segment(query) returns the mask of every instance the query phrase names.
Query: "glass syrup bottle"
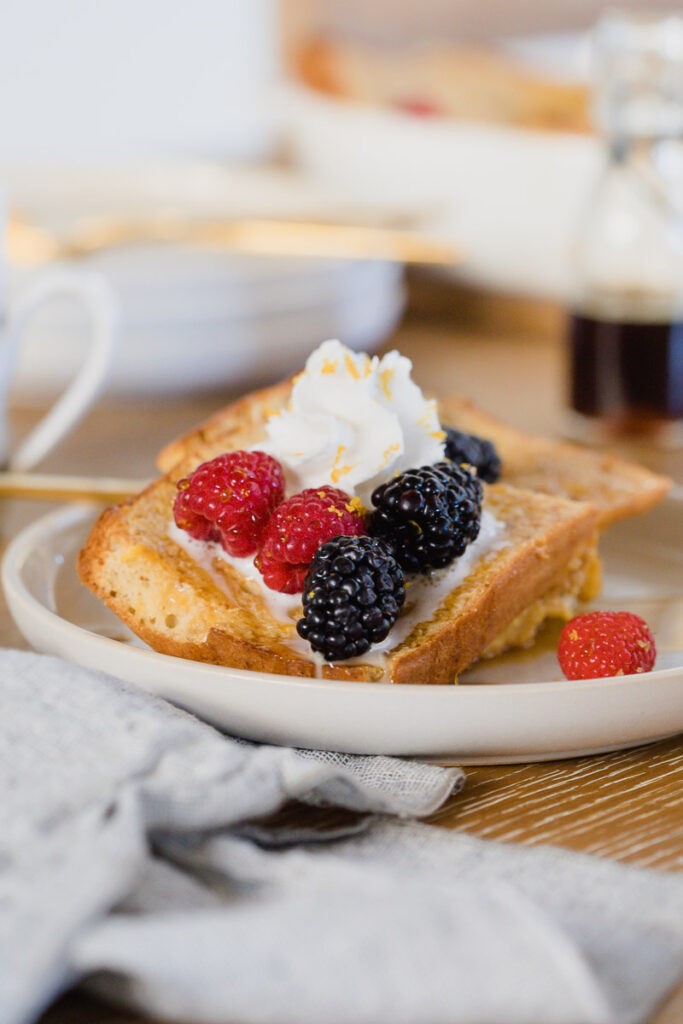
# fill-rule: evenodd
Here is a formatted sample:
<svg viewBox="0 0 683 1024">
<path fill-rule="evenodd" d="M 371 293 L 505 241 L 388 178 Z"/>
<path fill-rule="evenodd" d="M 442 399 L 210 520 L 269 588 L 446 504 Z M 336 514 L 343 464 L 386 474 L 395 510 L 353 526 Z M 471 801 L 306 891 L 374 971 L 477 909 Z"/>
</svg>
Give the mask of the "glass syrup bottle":
<svg viewBox="0 0 683 1024">
<path fill-rule="evenodd" d="M 570 394 L 567 427 L 571 436 L 592 444 L 632 438 L 666 446 L 683 445 L 683 18 L 676 15 L 648 21 L 615 14 L 603 18 L 595 33 L 595 120 L 607 144 L 607 163 L 579 230 L 574 253 L 575 287 L 568 328 Z"/>
</svg>

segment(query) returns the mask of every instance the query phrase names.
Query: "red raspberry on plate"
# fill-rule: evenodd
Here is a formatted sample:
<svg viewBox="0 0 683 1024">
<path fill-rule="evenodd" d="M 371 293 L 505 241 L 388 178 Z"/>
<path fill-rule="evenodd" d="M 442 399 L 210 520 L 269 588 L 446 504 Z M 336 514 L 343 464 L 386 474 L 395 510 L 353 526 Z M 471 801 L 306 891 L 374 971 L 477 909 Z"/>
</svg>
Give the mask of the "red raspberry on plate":
<svg viewBox="0 0 683 1024">
<path fill-rule="evenodd" d="M 260 451 L 236 451 L 220 455 L 200 465 L 186 478 L 179 481 L 173 511 L 176 525 L 198 540 L 220 542 L 230 555 L 242 557 L 252 554 L 258 549 L 264 529 L 273 510 L 284 497 L 284 476 L 280 464 L 270 456 Z"/>
<path fill-rule="evenodd" d="M 600 678 L 650 671 L 654 665 L 656 656 L 655 641 L 647 625 L 641 617 L 628 612 L 594 612 L 580 615 L 569 621 L 562 630 L 558 646 L 558 660 L 565 675 L 569 680 Z"/>
<path fill-rule="evenodd" d="M 360 503 L 341 490 L 330 486 L 307 489 L 293 496 L 278 506 L 273 513 L 264 532 L 260 552 L 254 560 L 269 588 L 288 593 L 296 593 L 302 590 L 305 577 L 314 555 L 321 545 L 334 537 L 342 535 L 360 536 L 367 533 Z"/>
</svg>

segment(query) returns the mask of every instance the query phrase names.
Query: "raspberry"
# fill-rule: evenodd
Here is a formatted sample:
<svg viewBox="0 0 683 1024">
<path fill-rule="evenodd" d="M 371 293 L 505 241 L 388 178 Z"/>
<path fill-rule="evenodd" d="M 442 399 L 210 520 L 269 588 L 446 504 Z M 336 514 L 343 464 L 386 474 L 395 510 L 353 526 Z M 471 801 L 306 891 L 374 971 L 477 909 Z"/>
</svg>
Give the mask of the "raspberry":
<svg viewBox="0 0 683 1024">
<path fill-rule="evenodd" d="M 284 476 L 280 464 L 269 455 L 258 451 L 236 451 L 220 455 L 198 467 L 186 478 L 179 481 L 173 511 L 176 525 L 198 540 L 220 542 L 230 555 L 242 557 L 252 554 L 257 550 L 264 530 L 273 510 L 284 497 Z"/>
<path fill-rule="evenodd" d="M 338 661 L 363 654 L 374 644 L 384 640 L 398 617 L 405 599 L 405 581 L 403 572 L 392 552 L 383 542 L 369 537 L 340 536 L 320 546 L 313 559 L 305 581 L 303 604 L 304 616 L 297 624 L 298 633 L 310 643 L 313 650 L 322 653 L 327 661 Z"/>
<path fill-rule="evenodd" d="M 459 464 L 465 462 L 475 467 L 479 478 L 489 483 L 494 483 L 500 477 L 501 469 L 501 461 L 492 442 L 446 426 L 446 440 L 444 444 L 444 452 L 449 459 Z"/>
<path fill-rule="evenodd" d="M 463 554 L 468 544 L 475 540 L 479 533 L 481 513 L 482 485 L 472 470 L 449 461 L 442 461 L 434 465 L 407 470 L 376 489 L 371 499 L 376 508 L 370 519 L 369 534 L 384 540 L 392 547 L 399 562 L 406 572 L 427 572 L 431 569 L 444 567 Z"/>
<path fill-rule="evenodd" d="M 320 488 L 311 488 L 294 495 L 275 509 L 264 532 L 260 551 L 255 561 L 269 587 L 289 594 L 302 591 L 305 577 L 313 557 L 320 545 L 333 538 L 342 535 L 358 536 L 367 533 L 363 516 L 346 493 L 336 488 L 325 486 Z"/>
<path fill-rule="evenodd" d="M 292 565 L 282 560 L 269 556 L 261 551 L 256 557 L 255 562 L 263 577 L 264 582 L 270 589 L 289 594 L 300 593 L 303 589 L 306 576 L 309 570 L 309 564 L 297 565 Z"/>
<path fill-rule="evenodd" d="M 563 627 L 558 646 L 558 660 L 566 678 L 570 680 L 600 678 L 650 671 L 654 665 L 656 656 L 655 641 L 647 625 L 641 617 L 628 612 L 594 612 L 576 616 Z"/>
</svg>

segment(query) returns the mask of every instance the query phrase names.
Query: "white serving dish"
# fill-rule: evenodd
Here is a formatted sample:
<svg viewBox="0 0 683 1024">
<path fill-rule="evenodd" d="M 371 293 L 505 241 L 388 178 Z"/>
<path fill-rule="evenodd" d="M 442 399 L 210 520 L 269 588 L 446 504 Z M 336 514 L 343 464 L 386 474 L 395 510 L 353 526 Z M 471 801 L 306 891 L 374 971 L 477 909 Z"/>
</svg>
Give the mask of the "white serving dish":
<svg viewBox="0 0 683 1024">
<path fill-rule="evenodd" d="M 296 369 L 323 337 L 338 337 L 352 348 L 375 349 L 394 328 L 403 308 L 402 266 L 371 260 L 281 258 L 246 256 L 223 251 L 159 244 L 105 249 L 78 261 L 81 267 L 104 274 L 119 300 L 121 315 L 121 339 L 107 387 L 109 394 L 128 396 L 181 393 L 212 388 L 242 388 Z M 48 174 L 5 172 L 12 207 L 34 223 L 63 237 L 93 216 L 132 218 L 170 212 L 191 218 L 282 217 L 369 216 L 378 212 L 354 203 L 352 212 L 346 199 L 299 176 L 283 172 L 187 161 L 167 162 L 126 163 L 109 168 L 55 169 Z M 66 301 L 56 302 L 29 325 L 18 368 L 15 391 L 23 400 L 42 399 L 61 390 L 83 358 L 86 324 Z M 35 270 L 11 269 L 8 284 L 11 301 Z"/>
<path fill-rule="evenodd" d="M 463 260 L 452 273 L 477 285 L 563 300 L 570 295 L 573 283 L 572 248 L 579 218 L 583 215 L 605 159 L 603 143 L 595 136 L 514 128 L 452 118 L 422 118 L 394 110 L 341 100 L 292 84 L 283 98 L 284 116 L 292 148 L 302 170 L 317 179 L 321 185 L 369 201 L 375 199 L 423 209 L 431 228 L 462 251 Z M 586 77 L 586 35 L 543 35 L 507 41 L 502 46 L 527 65 L 566 80 Z"/>
</svg>

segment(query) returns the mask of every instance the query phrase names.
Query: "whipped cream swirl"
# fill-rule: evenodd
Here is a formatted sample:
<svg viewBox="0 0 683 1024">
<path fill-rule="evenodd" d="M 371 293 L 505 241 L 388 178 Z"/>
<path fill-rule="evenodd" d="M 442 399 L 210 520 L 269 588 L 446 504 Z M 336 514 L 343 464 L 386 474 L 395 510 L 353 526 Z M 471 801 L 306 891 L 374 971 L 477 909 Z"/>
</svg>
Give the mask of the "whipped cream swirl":
<svg viewBox="0 0 683 1024">
<path fill-rule="evenodd" d="M 271 415 L 266 424 L 267 442 L 258 446 L 279 460 L 286 471 L 291 487 L 297 490 L 325 485 L 337 486 L 369 506 L 372 490 L 390 477 L 409 468 L 431 464 L 443 457 L 444 434 L 439 423 L 435 401 L 426 400 L 420 389 L 411 379 L 412 362 L 394 350 L 381 359 L 353 352 L 335 339 L 325 342 L 311 354 L 302 373 L 296 378 L 287 410 Z"/>
</svg>

